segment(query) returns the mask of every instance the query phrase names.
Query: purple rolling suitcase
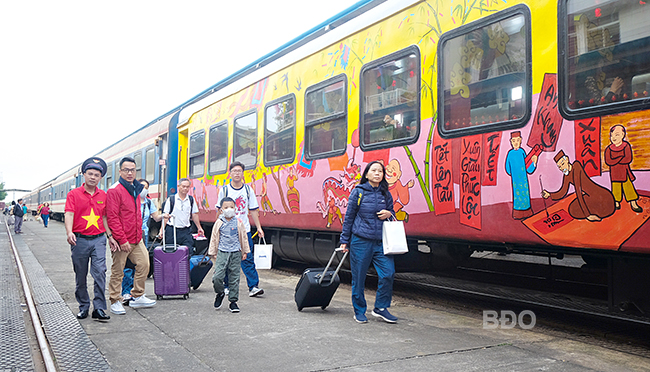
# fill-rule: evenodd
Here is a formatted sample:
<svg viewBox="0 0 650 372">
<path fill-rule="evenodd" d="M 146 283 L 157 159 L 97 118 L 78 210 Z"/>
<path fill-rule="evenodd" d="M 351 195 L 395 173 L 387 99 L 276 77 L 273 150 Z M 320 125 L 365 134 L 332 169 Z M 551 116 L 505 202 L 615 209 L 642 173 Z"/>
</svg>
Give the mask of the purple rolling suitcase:
<svg viewBox="0 0 650 372">
<path fill-rule="evenodd" d="M 174 245 L 166 245 L 164 239 L 164 232 L 163 235 L 163 242 L 162 246 L 155 247 L 153 256 L 154 274 L 154 288 L 157 299 L 163 299 L 163 296 L 183 296 L 183 300 L 189 297 L 190 284 L 189 255 L 189 248 L 186 246 L 176 246 L 176 231 L 174 226 Z"/>
</svg>

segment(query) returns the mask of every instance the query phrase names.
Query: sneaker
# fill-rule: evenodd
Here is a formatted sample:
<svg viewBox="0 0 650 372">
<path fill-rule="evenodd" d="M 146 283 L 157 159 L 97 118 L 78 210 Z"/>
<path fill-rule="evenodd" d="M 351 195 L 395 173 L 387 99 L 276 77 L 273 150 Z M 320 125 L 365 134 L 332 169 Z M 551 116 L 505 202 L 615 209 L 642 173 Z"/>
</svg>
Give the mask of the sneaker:
<svg viewBox="0 0 650 372">
<path fill-rule="evenodd" d="M 240 310 L 236 302 L 230 302 L 229 308 L 230 312 L 235 313 L 239 313 L 240 311 Z"/>
<path fill-rule="evenodd" d="M 133 296 L 132 298 L 131 294 L 127 293 L 122 296 L 122 302 L 124 306 L 129 306 L 129 302 L 133 300 Z"/>
<path fill-rule="evenodd" d="M 123 315 L 126 313 L 124 308 L 121 302 L 119 301 L 118 301 L 110 305 L 110 311 L 114 314 L 119 315 Z"/>
<path fill-rule="evenodd" d="M 374 308 L 372 312 L 372 316 L 378 317 L 389 323 L 396 323 L 398 319 L 398 318 L 389 313 L 387 309 L 385 308 L 380 309 L 378 308 Z"/>
<path fill-rule="evenodd" d="M 355 314 L 353 317 L 356 322 L 359 323 L 363 324 L 368 322 L 368 320 L 365 314 L 361 314 L 357 315 Z"/>
<path fill-rule="evenodd" d="M 229 289 L 230 288 L 226 287 L 224 289 L 224 296 L 227 296 L 229 293 Z"/>
<path fill-rule="evenodd" d="M 217 309 L 221 308 L 223 300 L 225 296 L 225 294 L 221 293 L 223 294 L 217 294 L 215 298 L 214 305 L 215 308 Z"/>
<path fill-rule="evenodd" d="M 148 299 L 145 295 L 135 298 L 133 298 L 130 302 L 130 307 L 135 308 L 139 308 L 143 307 L 143 308 L 155 306 L 157 301 Z"/>
<path fill-rule="evenodd" d="M 264 293 L 264 290 L 255 286 L 249 292 L 249 297 L 254 297 L 265 294 Z"/>
</svg>

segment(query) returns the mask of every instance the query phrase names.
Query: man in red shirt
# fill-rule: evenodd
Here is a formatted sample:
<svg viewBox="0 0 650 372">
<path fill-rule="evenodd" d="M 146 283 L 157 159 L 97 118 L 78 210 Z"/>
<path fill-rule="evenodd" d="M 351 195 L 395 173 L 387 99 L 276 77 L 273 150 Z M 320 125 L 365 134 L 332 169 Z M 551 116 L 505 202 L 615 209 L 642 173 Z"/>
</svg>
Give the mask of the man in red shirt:
<svg viewBox="0 0 650 372">
<path fill-rule="evenodd" d="M 107 191 L 107 218 L 108 224 L 119 246 L 112 248 L 112 259 L 111 276 L 109 284 L 109 298 L 111 302 L 111 312 L 120 315 L 125 314 L 125 310 L 122 304 L 121 285 L 123 278 L 123 271 L 128 257 L 135 266 L 134 285 L 131 293 L 132 299 L 129 305 L 134 308 L 155 306 L 156 301 L 148 299 L 144 294 L 145 290 L 145 283 L 149 270 L 149 256 L 142 239 L 142 232 L 141 199 L 140 195 L 144 186 L 136 180 L 136 161 L 128 156 L 120 160 L 119 181 Z"/>
<path fill-rule="evenodd" d="M 70 191 L 67 195 L 65 209 L 65 225 L 68 242 L 71 246 L 71 255 L 75 276 L 75 297 L 79 305 L 78 319 L 84 319 L 89 315 L 90 301 L 87 286 L 88 263 L 90 259 L 90 273 L 94 280 L 94 293 L 92 318 L 99 320 L 107 320 L 111 318 L 106 313 L 105 285 L 106 263 L 106 240 L 108 236 L 110 247 L 117 246 L 108 227 L 105 213 L 106 199 L 106 193 L 96 187 L 106 172 L 106 164 L 101 158 L 93 157 L 86 160 L 81 167 L 85 181 L 83 185 Z"/>
</svg>

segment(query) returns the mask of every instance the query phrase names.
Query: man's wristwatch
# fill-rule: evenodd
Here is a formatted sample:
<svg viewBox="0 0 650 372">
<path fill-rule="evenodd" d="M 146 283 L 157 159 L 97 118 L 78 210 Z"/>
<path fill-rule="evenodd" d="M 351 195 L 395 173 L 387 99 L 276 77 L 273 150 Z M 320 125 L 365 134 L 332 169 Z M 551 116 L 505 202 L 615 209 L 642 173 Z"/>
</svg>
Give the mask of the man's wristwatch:
<svg viewBox="0 0 650 372">
<path fill-rule="evenodd" d="M 109 240 L 113 235 L 111 234 L 106 234 L 106 236 Z"/>
</svg>

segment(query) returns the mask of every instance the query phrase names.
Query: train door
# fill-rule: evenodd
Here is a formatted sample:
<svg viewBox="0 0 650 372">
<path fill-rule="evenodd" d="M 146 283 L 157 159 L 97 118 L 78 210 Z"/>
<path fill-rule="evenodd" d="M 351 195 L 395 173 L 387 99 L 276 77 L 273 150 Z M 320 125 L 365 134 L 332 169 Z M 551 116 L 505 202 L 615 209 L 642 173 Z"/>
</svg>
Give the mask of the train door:
<svg viewBox="0 0 650 372">
<path fill-rule="evenodd" d="M 186 178 L 188 175 L 188 169 L 189 141 L 188 130 L 182 130 L 184 131 L 179 131 L 178 138 L 178 179 L 182 178 Z"/>
</svg>

